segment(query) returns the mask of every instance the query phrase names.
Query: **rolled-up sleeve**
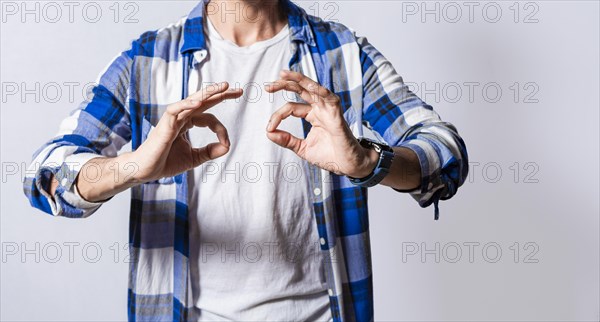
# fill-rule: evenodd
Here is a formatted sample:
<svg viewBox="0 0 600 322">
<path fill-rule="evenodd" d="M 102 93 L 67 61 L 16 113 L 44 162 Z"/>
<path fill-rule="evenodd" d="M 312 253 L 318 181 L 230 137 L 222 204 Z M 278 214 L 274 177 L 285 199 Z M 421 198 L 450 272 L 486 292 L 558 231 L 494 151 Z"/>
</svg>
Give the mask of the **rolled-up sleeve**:
<svg viewBox="0 0 600 322">
<path fill-rule="evenodd" d="M 456 128 L 452 124 L 443 121 L 434 109 L 412 93 L 387 59 L 363 37 L 357 37 L 360 50 L 360 57 L 363 75 L 363 123 L 376 132 L 391 146 L 408 148 L 416 153 L 421 167 L 421 183 L 418 189 L 407 191 L 418 202 L 421 207 L 427 207 L 433 203 L 435 206 L 436 220 L 438 215 L 437 206 L 439 200 L 446 200 L 455 195 L 458 189 L 464 182 L 468 174 L 468 157 L 466 147 Z"/>
<path fill-rule="evenodd" d="M 99 76 L 94 87 L 90 91 L 89 98 L 62 121 L 58 134 L 35 152 L 23 182 L 23 189 L 32 206 L 52 215 L 76 218 L 88 217 L 101 206 L 102 202 L 88 202 L 80 196 L 74 183 L 79 174 L 86 176 L 86 180 L 92 180 L 101 174 L 93 171 L 81 173 L 82 166 L 93 158 L 116 156 L 118 151 L 131 140 L 131 129 L 129 113 L 127 107 L 132 57 L 130 49 L 118 55 Z M 49 194 L 52 176 L 59 182 L 54 197 Z"/>
</svg>

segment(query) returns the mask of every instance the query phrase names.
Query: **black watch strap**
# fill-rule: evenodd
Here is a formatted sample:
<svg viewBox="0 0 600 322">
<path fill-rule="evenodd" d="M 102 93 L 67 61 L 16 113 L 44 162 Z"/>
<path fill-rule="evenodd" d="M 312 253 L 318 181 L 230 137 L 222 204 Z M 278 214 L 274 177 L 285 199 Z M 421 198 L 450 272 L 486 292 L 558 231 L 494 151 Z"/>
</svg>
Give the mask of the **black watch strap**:
<svg viewBox="0 0 600 322">
<path fill-rule="evenodd" d="M 379 153 L 379 160 L 373 171 L 367 176 L 363 178 L 358 178 L 348 177 L 353 184 L 364 187 L 371 187 L 376 185 L 382 181 L 384 177 L 388 174 L 394 157 L 394 152 L 392 148 L 386 144 L 365 138 L 359 138 L 358 140 L 362 147 L 373 149 Z"/>
</svg>

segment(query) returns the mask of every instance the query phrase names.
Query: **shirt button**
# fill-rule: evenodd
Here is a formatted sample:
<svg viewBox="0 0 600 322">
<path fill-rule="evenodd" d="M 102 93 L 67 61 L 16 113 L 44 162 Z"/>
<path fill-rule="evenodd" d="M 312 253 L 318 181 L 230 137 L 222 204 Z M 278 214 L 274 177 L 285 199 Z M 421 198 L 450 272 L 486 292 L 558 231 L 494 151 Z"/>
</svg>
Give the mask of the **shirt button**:
<svg viewBox="0 0 600 322">
<path fill-rule="evenodd" d="M 328 292 L 329 296 L 333 296 L 334 294 L 332 289 L 328 289 Z"/>
<path fill-rule="evenodd" d="M 61 181 L 61 185 L 64 186 L 66 186 L 68 184 L 68 180 L 67 178 L 63 178 Z"/>
<path fill-rule="evenodd" d="M 325 245 L 326 242 L 324 238 L 320 238 L 320 243 L 321 245 Z"/>
<path fill-rule="evenodd" d="M 321 194 L 321 189 L 319 188 L 315 188 L 313 192 L 314 192 L 314 194 L 318 196 L 319 195 Z"/>
</svg>

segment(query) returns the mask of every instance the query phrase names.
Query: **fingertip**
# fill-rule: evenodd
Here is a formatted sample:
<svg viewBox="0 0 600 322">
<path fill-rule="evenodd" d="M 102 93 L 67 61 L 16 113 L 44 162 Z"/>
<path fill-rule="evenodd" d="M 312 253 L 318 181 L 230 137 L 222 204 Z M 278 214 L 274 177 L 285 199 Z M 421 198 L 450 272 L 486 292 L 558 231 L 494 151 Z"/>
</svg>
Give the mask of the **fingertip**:
<svg viewBox="0 0 600 322">
<path fill-rule="evenodd" d="M 267 132 L 266 134 L 267 138 L 275 143 L 277 143 L 276 138 L 277 140 L 277 136 L 276 133 L 272 132 Z"/>
<path fill-rule="evenodd" d="M 225 81 L 224 81 L 220 83 L 219 84 L 219 89 L 222 90 L 227 90 L 229 87 L 229 83 Z"/>
<path fill-rule="evenodd" d="M 267 130 L 268 132 L 272 132 L 276 131 L 281 121 L 278 117 L 273 118 L 275 119 L 270 119 L 267 125 Z"/>
<path fill-rule="evenodd" d="M 210 158 L 213 159 L 219 158 L 220 157 L 224 155 L 229 151 L 229 147 L 224 145 L 220 143 L 214 143 L 212 144 L 211 145 Z"/>
<path fill-rule="evenodd" d="M 229 146 L 220 145 L 222 149 L 222 153 L 221 156 L 225 155 L 229 152 L 230 148 Z"/>
<path fill-rule="evenodd" d="M 226 91 L 225 95 L 229 95 L 233 97 L 239 97 L 243 95 L 243 89 L 239 88 L 231 88 Z"/>
<path fill-rule="evenodd" d="M 283 141 L 282 143 L 283 137 L 283 133 L 279 131 L 273 131 L 271 132 L 267 132 L 267 138 L 276 144 L 280 146 L 284 146 Z"/>
<path fill-rule="evenodd" d="M 273 141 L 277 141 L 277 140 L 281 135 L 282 132 L 281 131 L 273 130 L 274 131 L 267 132 L 267 137 Z"/>
<path fill-rule="evenodd" d="M 226 145 L 220 144 L 220 145 L 222 148 L 224 152 L 223 154 L 225 154 L 229 151 L 230 147 L 229 143 L 228 145 Z"/>
<path fill-rule="evenodd" d="M 221 132 L 217 132 L 218 144 L 229 147 L 230 146 L 230 142 L 227 130 L 225 129 Z"/>
</svg>

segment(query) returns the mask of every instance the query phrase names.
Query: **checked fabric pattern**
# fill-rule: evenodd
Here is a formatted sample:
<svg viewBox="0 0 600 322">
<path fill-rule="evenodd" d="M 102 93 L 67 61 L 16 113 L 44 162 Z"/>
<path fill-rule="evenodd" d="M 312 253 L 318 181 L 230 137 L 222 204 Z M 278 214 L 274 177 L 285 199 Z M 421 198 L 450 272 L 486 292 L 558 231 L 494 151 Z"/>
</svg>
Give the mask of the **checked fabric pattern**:
<svg viewBox="0 0 600 322">
<path fill-rule="evenodd" d="M 199 70 L 206 55 L 203 21 L 204 10 L 207 0 L 202 0 L 187 17 L 162 29 L 147 32 L 132 42 L 131 47 L 116 57 L 100 75 L 88 101 L 84 102 L 62 122 L 59 133 L 36 152 L 30 169 L 24 181 L 24 191 L 33 206 L 55 216 L 78 218 L 89 216 L 103 204 L 87 202 L 79 196 L 73 184 L 82 166 L 91 158 L 116 156 L 121 147 L 130 142 L 134 151 L 143 142 L 168 105 L 199 89 Z M 438 201 L 452 197 L 468 175 L 467 148 L 453 125 L 442 121 L 434 110 L 411 92 L 386 58 L 367 41 L 342 24 L 324 21 L 310 15 L 289 0 L 281 0 L 287 10 L 292 58 L 289 64 L 290 70 L 299 71 L 336 93 L 340 97 L 345 119 L 356 136 L 374 137 L 392 146 L 402 146 L 413 150 L 418 156 L 422 171 L 421 188 L 408 192 L 424 208 L 434 203 L 436 218 Z M 128 296 L 128 320 L 181 321 L 194 319 L 191 298 L 189 255 L 187 172 L 176 176 L 142 184 L 131 189 L 131 198 L 129 243 L 131 256 Z M 373 289 L 367 199 L 367 189 L 355 186 L 345 177 L 310 166 L 314 216 L 318 226 L 321 249 L 327 255 L 327 277 L 333 321 L 373 321 Z M 51 175 L 58 179 L 59 185 L 53 199 L 47 192 Z M 311 125 L 301 119 L 306 134 Z"/>
</svg>

